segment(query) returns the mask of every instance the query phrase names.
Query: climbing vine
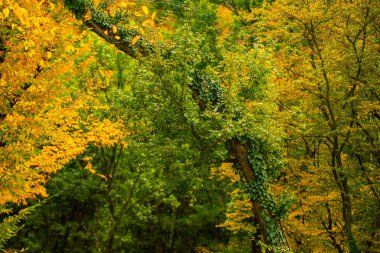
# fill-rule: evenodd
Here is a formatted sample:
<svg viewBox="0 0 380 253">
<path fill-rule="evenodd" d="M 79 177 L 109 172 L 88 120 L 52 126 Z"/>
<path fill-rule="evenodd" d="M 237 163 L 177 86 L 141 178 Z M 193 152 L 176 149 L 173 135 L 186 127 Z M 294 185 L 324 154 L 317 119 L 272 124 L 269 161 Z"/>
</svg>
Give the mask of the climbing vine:
<svg viewBox="0 0 380 253">
<path fill-rule="evenodd" d="M 262 205 L 264 219 L 266 223 L 266 230 L 268 238 L 272 245 L 278 245 L 285 244 L 285 240 L 280 224 L 280 219 L 284 217 L 285 213 L 283 213 L 283 210 L 279 208 L 269 191 L 269 179 L 274 176 L 270 174 L 265 160 L 264 145 L 262 140 L 255 138 L 251 138 L 247 141 L 249 142 L 248 159 L 251 165 L 251 167 L 256 177 L 255 179 L 247 183 L 247 190 L 250 196 L 253 201 L 257 201 Z"/>
</svg>

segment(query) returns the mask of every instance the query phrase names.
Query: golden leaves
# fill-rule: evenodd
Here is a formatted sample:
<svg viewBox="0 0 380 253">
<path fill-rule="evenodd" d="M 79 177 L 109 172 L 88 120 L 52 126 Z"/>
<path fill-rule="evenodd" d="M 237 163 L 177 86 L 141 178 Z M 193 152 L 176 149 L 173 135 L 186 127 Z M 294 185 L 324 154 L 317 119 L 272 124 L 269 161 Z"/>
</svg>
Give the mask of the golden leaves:
<svg viewBox="0 0 380 253">
<path fill-rule="evenodd" d="M 227 179 L 234 183 L 240 181 L 240 177 L 233 169 L 233 164 L 231 163 L 222 163 L 220 167 L 211 169 L 211 175 L 217 177 L 221 180 L 223 180 Z"/>
<path fill-rule="evenodd" d="M 226 213 L 226 219 L 224 223 L 217 225 L 217 227 L 223 227 L 235 233 L 242 231 L 251 233 L 256 229 L 248 221 L 252 216 L 252 206 L 250 201 L 248 195 L 237 188 L 228 193 L 231 197 L 231 200 L 228 206 Z M 211 177 L 217 178 L 219 180 L 223 181 L 228 182 L 229 186 L 233 186 L 236 187 L 236 183 L 240 182 L 241 178 L 233 169 L 233 163 L 222 163 L 220 167 L 211 169 Z"/>
<path fill-rule="evenodd" d="M 85 15 L 84 15 L 82 20 L 84 21 L 89 20 L 92 18 L 90 10 L 87 10 Z"/>
<path fill-rule="evenodd" d="M 154 21 L 152 19 L 148 19 L 146 20 L 142 23 L 142 27 L 146 27 L 149 26 L 153 27 L 154 25 Z"/>
<path fill-rule="evenodd" d="M 7 7 L 2 10 L 2 12 L 5 20 L 9 15 L 9 8 Z"/>
<path fill-rule="evenodd" d="M 141 37 L 137 35 L 137 36 L 134 37 L 131 42 L 132 45 L 136 44 L 137 42 L 140 38 Z"/>
<path fill-rule="evenodd" d="M 87 110 L 89 102 L 96 103 L 88 97 L 79 96 L 74 103 L 71 99 L 71 95 L 77 92 L 62 82 L 62 75 L 71 76 L 77 74 L 77 70 L 74 66 L 73 59 L 77 53 L 84 52 L 89 49 L 84 44 L 74 47 L 74 43 L 86 35 L 73 26 L 75 20 L 70 15 L 62 16 L 63 10 L 62 4 L 54 5 L 32 0 L 7 3 L 7 7 L 1 10 L 0 15 L 1 22 L 0 26 L 2 30 L 15 29 L 11 32 L 5 32 L 6 47 L 12 49 L 7 52 L 4 62 L 0 64 L 1 80 L 0 104 L 1 112 L 7 115 L 0 123 L 1 141 L 6 143 L 5 147 L 0 147 L 0 176 L 7 184 L 0 183 L 0 205 L 10 202 L 17 203 L 34 198 L 38 195 L 46 196 L 44 185 L 50 174 L 62 168 L 65 164 L 84 152 L 89 142 L 88 135 L 81 136 L 83 132 L 79 125 L 82 119 L 77 112 Z M 59 16 L 61 21 L 60 25 L 49 15 L 50 11 Z M 9 106 L 9 98 L 15 99 L 15 105 Z M 31 86 L 25 86 L 26 82 Z"/>
<path fill-rule="evenodd" d="M 225 28 L 225 27 L 233 22 L 233 20 L 232 11 L 226 7 L 222 5 L 219 5 L 217 11 L 218 23 L 221 28 Z"/>
<path fill-rule="evenodd" d="M 65 47 L 65 52 L 70 53 L 74 52 L 75 50 L 74 46 L 70 44 Z"/>
<path fill-rule="evenodd" d="M 96 174 L 96 172 L 93 168 L 92 163 L 91 164 L 92 157 L 86 157 L 81 160 L 85 161 L 87 163 L 85 167 L 84 168 L 84 169 L 89 171 L 92 174 Z"/>
<path fill-rule="evenodd" d="M 20 20 L 21 24 L 25 26 L 26 28 L 30 28 L 31 26 L 29 17 L 29 13 L 28 12 L 25 8 L 21 7 L 20 7 L 17 3 L 12 6 L 12 9 L 17 18 Z"/>
<path fill-rule="evenodd" d="M 128 133 L 120 122 L 112 122 L 107 119 L 102 120 L 104 121 L 98 122 L 93 122 L 91 126 L 92 130 L 88 132 L 87 141 L 95 144 L 99 146 L 112 146 L 121 141 Z"/>
<path fill-rule="evenodd" d="M 236 189 L 230 193 L 231 197 L 231 201 L 228 205 L 227 212 L 225 213 L 226 219 L 224 223 L 217 225 L 217 227 L 222 227 L 226 228 L 234 233 L 237 233 L 242 231 L 250 233 L 254 232 L 255 228 L 249 221 L 252 217 L 252 205 L 249 198 L 247 194 L 242 193 L 239 189 Z"/>
<path fill-rule="evenodd" d="M 149 13 L 149 8 L 148 10 L 147 6 L 143 6 L 141 7 L 145 15 L 148 15 Z"/>
</svg>

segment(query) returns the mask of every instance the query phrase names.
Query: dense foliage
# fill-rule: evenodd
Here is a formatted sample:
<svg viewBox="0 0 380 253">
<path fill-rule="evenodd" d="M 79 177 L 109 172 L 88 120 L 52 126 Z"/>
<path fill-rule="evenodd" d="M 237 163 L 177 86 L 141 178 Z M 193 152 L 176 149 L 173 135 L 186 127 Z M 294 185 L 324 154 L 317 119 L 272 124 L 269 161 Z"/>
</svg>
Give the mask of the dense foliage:
<svg viewBox="0 0 380 253">
<path fill-rule="evenodd" d="M 379 146 L 380 102 L 380 2 L 372 0 L 345 1 L 341 0 L 284 0 L 268 1 L 246 0 L 175 0 L 153 1 L 104 0 L 24 1 L 0 0 L 0 250 L 22 252 L 374 252 L 380 247 Z"/>
</svg>

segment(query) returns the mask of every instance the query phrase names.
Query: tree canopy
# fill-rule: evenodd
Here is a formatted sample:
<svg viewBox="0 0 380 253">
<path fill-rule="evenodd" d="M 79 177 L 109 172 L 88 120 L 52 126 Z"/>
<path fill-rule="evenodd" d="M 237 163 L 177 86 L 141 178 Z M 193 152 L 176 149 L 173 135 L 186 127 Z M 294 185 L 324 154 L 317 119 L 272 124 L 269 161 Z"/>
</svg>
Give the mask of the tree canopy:
<svg viewBox="0 0 380 253">
<path fill-rule="evenodd" d="M 380 2 L 372 0 L 347 1 L 303 0 L 258 1 L 254 0 L 168 0 L 161 1 L 97 0 L 26 0 L 20 1 L 0 0 L 0 244 L 0 249 L 24 252 L 334 252 L 375 252 L 380 245 L 379 151 L 380 97 Z"/>
</svg>

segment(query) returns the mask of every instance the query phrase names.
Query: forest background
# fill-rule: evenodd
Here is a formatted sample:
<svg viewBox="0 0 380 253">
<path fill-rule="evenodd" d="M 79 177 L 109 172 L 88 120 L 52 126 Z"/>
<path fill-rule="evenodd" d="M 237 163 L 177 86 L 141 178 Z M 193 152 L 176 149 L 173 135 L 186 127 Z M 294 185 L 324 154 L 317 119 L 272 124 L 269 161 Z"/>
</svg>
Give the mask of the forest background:
<svg viewBox="0 0 380 253">
<path fill-rule="evenodd" d="M 164 0 L 160 1 L 84 0 L 0 0 L 0 250 L 7 252 L 309 252 L 379 252 L 380 244 L 379 150 L 380 106 L 380 2 L 376 0 L 280 0 L 272 1 L 250 0 Z"/>
</svg>

